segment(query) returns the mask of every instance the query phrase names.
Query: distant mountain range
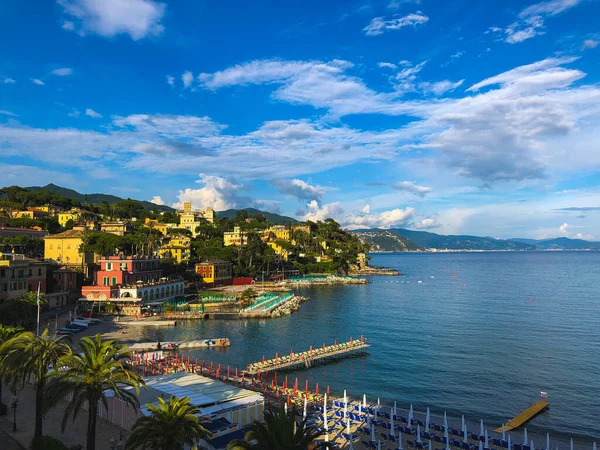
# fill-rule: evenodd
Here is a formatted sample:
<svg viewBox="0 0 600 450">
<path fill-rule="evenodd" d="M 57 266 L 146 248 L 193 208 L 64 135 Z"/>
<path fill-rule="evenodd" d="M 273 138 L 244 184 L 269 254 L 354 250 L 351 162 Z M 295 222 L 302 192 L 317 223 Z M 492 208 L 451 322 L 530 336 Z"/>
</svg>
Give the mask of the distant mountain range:
<svg viewBox="0 0 600 450">
<path fill-rule="evenodd" d="M 416 251 L 424 251 L 425 248 L 417 244 L 409 239 L 390 230 L 366 230 L 364 231 L 355 231 L 354 233 L 360 240 L 369 244 L 372 252 L 393 252 Z"/>
<path fill-rule="evenodd" d="M 277 214 L 259 210 L 254 208 L 245 208 L 243 209 L 230 209 L 222 211 L 216 213 L 217 217 L 226 218 L 235 218 L 238 211 L 246 211 L 250 217 L 256 214 L 260 214 L 267 218 L 272 224 L 279 225 L 289 223 L 300 223 L 295 219 L 290 217 L 284 216 Z"/>
<path fill-rule="evenodd" d="M 113 195 L 96 193 L 90 194 L 83 194 L 71 189 L 66 188 L 53 184 L 49 184 L 45 186 L 33 186 L 23 188 L 30 191 L 34 191 L 43 189 L 61 196 L 77 200 L 80 202 L 87 202 L 93 204 L 99 204 L 105 201 L 112 204 L 125 200 L 123 198 Z M 243 210 L 247 212 L 249 216 L 257 214 L 261 214 L 267 218 L 272 224 L 299 223 L 296 219 L 289 217 L 263 211 L 253 208 L 244 208 Z M 157 205 L 148 201 L 134 200 L 143 205 L 146 210 L 151 210 L 155 208 L 159 211 L 174 212 L 175 209 L 166 205 Z M 224 211 L 216 212 L 217 217 L 221 217 L 234 218 L 240 209 L 229 209 Z"/>
<path fill-rule="evenodd" d="M 428 232 L 411 230 L 398 228 L 386 230 L 377 229 L 359 230 L 353 231 L 363 240 L 369 243 L 374 251 L 410 251 L 416 249 L 460 251 L 458 250 L 473 251 L 477 250 L 486 251 L 525 251 L 548 250 L 600 250 L 600 242 L 591 242 L 579 239 L 559 238 L 543 240 L 523 239 L 518 238 L 512 239 L 498 239 L 487 237 L 464 235 L 444 235 Z M 402 241 L 403 245 L 397 243 Z"/>
</svg>

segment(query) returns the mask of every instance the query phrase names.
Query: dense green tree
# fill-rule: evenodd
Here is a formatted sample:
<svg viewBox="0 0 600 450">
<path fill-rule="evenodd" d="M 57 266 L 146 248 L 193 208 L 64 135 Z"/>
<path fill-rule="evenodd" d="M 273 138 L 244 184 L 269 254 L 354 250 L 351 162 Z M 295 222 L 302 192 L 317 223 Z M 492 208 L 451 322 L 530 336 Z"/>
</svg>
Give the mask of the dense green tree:
<svg viewBox="0 0 600 450">
<path fill-rule="evenodd" d="M 255 421 L 250 425 L 250 429 L 246 434 L 243 441 L 239 440 L 235 440 L 229 443 L 226 449 L 233 450 L 244 450 L 248 449 L 255 450 L 306 450 L 322 433 L 313 426 L 308 425 L 306 419 L 298 424 L 296 422 L 296 412 L 294 407 L 287 413 L 282 405 L 279 412 L 275 412 L 267 410 L 264 414 L 264 422 Z"/>
<path fill-rule="evenodd" d="M 144 379 L 119 361 L 126 358 L 129 353 L 127 347 L 115 340 L 103 341 L 98 333 L 95 338 L 83 337 L 79 343 L 82 353 L 69 353 L 58 359 L 56 366 L 61 368 L 50 373 L 45 393 L 44 410 L 46 412 L 69 394 L 73 394 L 64 414 L 61 428 L 63 432 L 70 417 L 75 420 L 82 408 L 87 404 L 88 412 L 87 439 L 87 450 L 95 450 L 96 442 L 96 429 L 98 413 L 98 403 L 101 402 L 108 409 L 106 392 L 112 392 L 114 396 L 137 409 L 139 405 L 137 396 L 140 386 L 145 387 Z"/>
<path fill-rule="evenodd" d="M 35 414 L 34 437 L 42 436 L 44 401 L 45 388 L 49 370 L 56 365 L 58 360 L 71 352 L 70 347 L 64 343 L 64 336 L 59 337 L 54 334 L 50 334 L 46 328 L 39 337 L 31 332 L 23 332 L 13 337 L 0 348 L 0 376 L 9 377 L 16 383 L 24 384 L 28 379 L 33 379 L 36 393 L 35 400 Z"/>
<path fill-rule="evenodd" d="M 4 345 L 11 339 L 18 334 L 24 331 L 22 328 L 16 327 L 11 327 L 0 325 L 0 353 L 3 345 Z M 2 374 L 0 370 L 0 404 L 2 404 L 1 400 L 2 398 L 2 392 L 3 382 L 7 376 Z"/>
<path fill-rule="evenodd" d="M 146 404 L 151 415 L 138 418 L 125 445 L 125 450 L 182 450 L 185 445 L 192 447 L 198 440 L 211 437 L 211 433 L 204 428 L 197 417 L 202 411 L 191 403 L 189 398 L 177 398 L 171 396 L 167 403 L 162 397 L 158 397 L 158 405 Z"/>
<path fill-rule="evenodd" d="M 115 204 L 115 208 L 118 213 L 119 217 L 124 218 L 130 218 L 137 217 L 142 210 L 144 209 L 143 205 L 136 201 L 129 199 L 120 201 Z"/>
</svg>

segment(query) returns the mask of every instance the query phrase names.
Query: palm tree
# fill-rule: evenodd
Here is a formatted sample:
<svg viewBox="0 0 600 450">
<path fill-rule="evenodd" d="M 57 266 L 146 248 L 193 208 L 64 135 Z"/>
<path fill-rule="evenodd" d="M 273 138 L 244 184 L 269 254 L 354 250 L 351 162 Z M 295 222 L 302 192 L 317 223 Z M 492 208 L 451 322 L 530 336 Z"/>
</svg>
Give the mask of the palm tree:
<svg viewBox="0 0 600 450">
<path fill-rule="evenodd" d="M 138 418 L 132 429 L 132 433 L 125 444 L 125 450 L 178 450 L 183 449 L 186 444 L 190 446 L 194 445 L 197 440 L 210 437 L 211 433 L 202 426 L 197 416 L 201 410 L 190 403 L 190 398 L 177 398 L 172 395 L 166 403 L 162 397 L 158 397 L 158 405 L 148 404 L 146 405 L 151 415 Z"/>
<path fill-rule="evenodd" d="M 106 391 L 112 391 L 115 397 L 136 408 L 140 405 L 137 397 L 140 385 L 145 387 L 145 383 L 140 376 L 121 364 L 120 360 L 128 356 L 127 347 L 116 340 L 102 341 L 101 335 L 97 334 L 94 339 L 87 337 L 82 338 L 79 344 L 82 350 L 82 354 L 68 354 L 58 360 L 57 365 L 61 369 L 51 373 L 46 389 L 45 412 L 69 394 L 73 394 L 64 414 L 62 424 L 63 432 L 70 415 L 74 421 L 84 404 L 88 403 L 87 450 L 94 450 L 96 442 L 96 429 L 98 405 L 100 401 L 108 409 Z"/>
<path fill-rule="evenodd" d="M 13 337 L 0 348 L 0 369 L 3 376 L 11 378 L 14 383 L 19 382 L 23 384 L 32 377 L 36 392 L 35 405 L 35 426 L 34 437 L 42 437 L 43 411 L 45 387 L 49 370 L 56 365 L 57 361 L 63 356 L 71 353 L 70 347 L 63 341 L 65 337 L 50 333 L 46 328 L 41 335 L 37 336 L 32 332 L 22 332 Z"/>
<path fill-rule="evenodd" d="M 250 430 L 246 434 L 243 441 L 237 440 L 230 442 L 227 448 L 230 450 L 244 450 L 248 449 L 265 450 L 306 450 L 312 442 L 323 433 L 306 424 L 306 418 L 297 425 L 295 421 L 296 413 L 295 408 L 286 414 L 283 405 L 279 412 L 265 411 L 264 416 L 265 422 L 254 421 L 250 426 Z"/>
<path fill-rule="evenodd" d="M 13 337 L 22 332 L 23 330 L 22 328 L 8 327 L 0 324 L 0 348 Z M 3 365 L 0 369 L 0 403 L 1 405 L 3 381 L 4 374 L 2 372 Z"/>
</svg>

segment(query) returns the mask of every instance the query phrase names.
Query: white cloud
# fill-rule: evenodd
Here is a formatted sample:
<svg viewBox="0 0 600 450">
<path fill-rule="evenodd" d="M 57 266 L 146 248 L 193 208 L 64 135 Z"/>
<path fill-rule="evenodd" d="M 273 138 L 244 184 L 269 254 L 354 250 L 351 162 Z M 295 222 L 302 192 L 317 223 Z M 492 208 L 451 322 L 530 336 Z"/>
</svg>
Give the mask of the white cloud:
<svg viewBox="0 0 600 450">
<path fill-rule="evenodd" d="M 419 83 L 419 87 L 422 91 L 427 93 L 431 93 L 437 96 L 442 95 L 447 92 L 452 91 L 463 84 L 464 80 L 460 80 L 456 82 L 454 82 L 447 80 L 435 82 L 423 82 Z"/>
<path fill-rule="evenodd" d="M 339 202 L 330 203 L 320 206 L 317 200 L 313 200 L 307 204 L 307 209 L 301 217 L 303 221 L 309 220 L 314 222 L 317 221 L 322 221 L 328 218 L 335 218 L 339 219 L 343 213 L 343 209 Z"/>
<path fill-rule="evenodd" d="M 568 233 L 568 229 L 569 225 L 568 223 L 564 223 L 559 227 L 559 231 L 564 234 L 566 234 Z"/>
<path fill-rule="evenodd" d="M 193 76 L 192 72 L 188 71 L 187 71 L 182 74 L 181 78 L 184 85 L 184 88 L 186 88 L 190 87 L 192 82 L 193 82 Z"/>
<path fill-rule="evenodd" d="M 417 185 L 413 182 L 409 181 L 404 181 L 393 184 L 392 187 L 397 190 L 410 192 L 411 193 L 423 197 L 434 190 L 430 187 L 426 186 L 421 186 Z"/>
<path fill-rule="evenodd" d="M 74 108 L 72 108 L 72 109 L 68 114 L 69 118 L 70 117 L 78 118 L 80 115 L 81 114 L 80 111 Z"/>
<path fill-rule="evenodd" d="M 463 56 L 466 53 L 463 51 L 459 51 L 449 56 L 452 58 L 457 59 Z"/>
<path fill-rule="evenodd" d="M 63 29 L 71 31 L 77 31 L 81 36 L 90 33 L 97 34 L 104 37 L 112 37 L 122 34 L 127 34 L 134 40 L 139 40 L 149 36 L 158 36 L 164 31 L 164 26 L 160 23 L 165 13 L 166 4 L 151 0 L 57 0 L 70 20 L 63 22 Z"/>
<path fill-rule="evenodd" d="M 35 84 L 41 86 L 46 84 L 41 80 L 33 78 L 30 78 L 30 81 Z"/>
<path fill-rule="evenodd" d="M 415 222 L 411 225 L 415 228 L 420 229 L 429 229 L 441 227 L 439 223 L 436 219 L 432 218 L 426 218 L 419 221 Z"/>
<path fill-rule="evenodd" d="M 6 110 L 0 110 L 0 115 L 4 115 L 8 116 L 17 117 L 17 114 L 11 112 Z"/>
<path fill-rule="evenodd" d="M 396 30 L 410 26 L 414 27 L 425 23 L 430 19 L 420 12 L 416 13 L 411 14 L 401 17 L 395 17 L 387 20 L 383 17 L 379 17 L 373 18 L 371 22 L 363 30 L 367 36 L 372 36 L 379 35 L 388 30 Z"/>
<path fill-rule="evenodd" d="M 12 84 L 17 82 L 13 79 L 8 77 L 3 80 L 4 85 L 5 84 Z"/>
<path fill-rule="evenodd" d="M 581 0 L 551 0 L 540 2 L 532 5 L 522 10 L 518 17 L 520 20 L 511 24 L 504 30 L 506 43 L 513 44 L 519 43 L 539 35 L 544 34 L 544 22 L 546 18 L 554 16 L 581 3 Z M 501 31 L 496 26 L 489 29 L 494 32 Z"/>
<path fill-rule="evenodd" d="M 58 68 L 51 71 L 51 74 L 58 76 L 68 76 L 74 73 L 72 68 Z"/>
<path fill-rule="evenodd" d="M 174 86 L 174 77 L 172 76 L 167 75 L 166 77 L 167 83 L 168 85 L 173 86 Z"/>
<path fill-rule="evenodd" d="M 378 67 L 382 68 L 386 68 L 395 69 L 397 68 L 396 64 L 391 63 L 387 62 L 379 62 L 378 65 Z"/>
<path fill-rule="evenodd" d="M 416 82 L 418 75 L 421 71 L 428 61 L 424 61 L 414 66 L 410 63 L 406 64 L 402 64 L 405 68 L 400 71 L 395 75 L 391 79 L 395 89 L 397 92 L 402 93 L 416 91 Z"/>
<path fill-rule="evenodd" d="M 582 0 L 551 0 L 549 1 L 543 1 L 525 8 L 519 15 L 520 18 L 524 18 L 541 15 L 553 16 L 562 12 L 581 3 Z"/>
<path fill-rule="evenodd" d="M 420 4 L 422 0 L 391 0 L 389 4 L 388 3 L 387 8 L 392 9 L 397 9 L 403 4 Z"/>
<path fill-rule="evenodd" d="M 325 192 L 324 188 L 320 186 L 314 186 L 300 179 L 280 179 L 271 181 L 271 184 L 277 188 L 279 192 L 293 196 L 301 200 L 320 200 L 323 196 Z"/>
<path fill-rule="evenodd" d="M 595 49 L 600 43 L 600 41 L 598 40 L 588 39 L 583 42 L 582 47 L 584 49 Z"/>
<path fill-rule="evenodd" d="M 241 206 L 246 207 L 250 205 L 240 203 L 238 192 L 243 186 L 227 179 L 221 177 L 203 174 L 199 174 L 200 179 L 195 182 L 204 186 L 199 189 L 186 188 L 185 190 L 180 190 L 178 196 L 179 202 L 174 203 L 172 207 L 182 209 L 184 202 L 191 202 L 193 208 L 200 209 L 204 209 L 209 207 L 215 210 L 220 211 Z"/>
<path fill-rule="evenodd" d="M 396 209 L 375 213 L 365 213 L 364 211 L 347 215 L 342 220 L 342 224 L 349 229 L 374 228 L 389 228 L 408 225 L 411 222 L 415 214 L 415 208 L 407 208 L 403 209 L 397 208 Z"/>
<path fill-rule="evenodd" d="M 94 118 L 102 118 L 103 116 L 99 113 L 90 108 L 87 108 L 85 111 L 85 115 Z"/>
<path fill-rule="evenodd" d="M 149 201 L 152 203 L 160 206 L 164 205 L 164 202 L 161 196 L 155 196 Z"/>
</svg>

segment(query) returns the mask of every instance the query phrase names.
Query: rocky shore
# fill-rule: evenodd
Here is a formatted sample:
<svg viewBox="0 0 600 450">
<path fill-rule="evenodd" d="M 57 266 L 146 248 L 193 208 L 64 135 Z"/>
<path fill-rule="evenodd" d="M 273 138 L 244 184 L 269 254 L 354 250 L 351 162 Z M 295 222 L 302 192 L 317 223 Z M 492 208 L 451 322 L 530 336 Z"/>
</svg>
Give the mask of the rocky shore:
<svg viewBox="0 0 600 450">
<path fill-rule="evenodd" d="M 350 275 L 355 276 L 399 276 L 401 275 L 397 270 L 389 268 L 381 267 L 366 267 L 361 269 L 357 269 L 350 272 Z"/>
<path fill-rule="evenodd" d="M 277 318 L 283 316 L 290 315 L 294 312 L 299 310 L 301 303 L 306 302 L 310 298 L 298 296 L 294 296 L 288 301 L 279 305 L 270 312 L 270 318 Z"/>
</svg>

